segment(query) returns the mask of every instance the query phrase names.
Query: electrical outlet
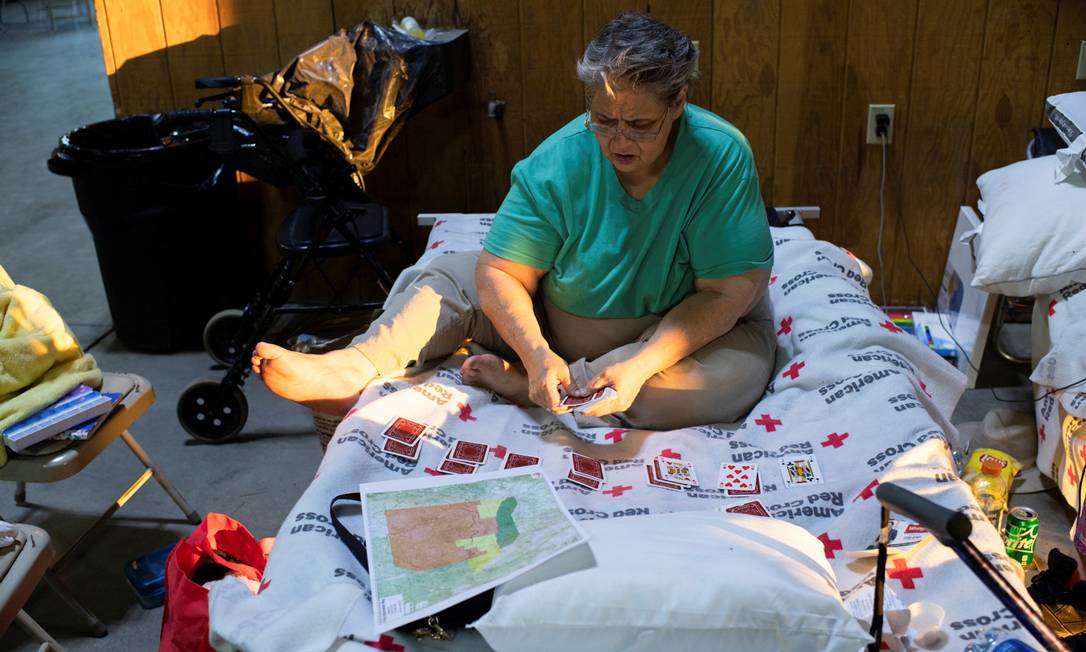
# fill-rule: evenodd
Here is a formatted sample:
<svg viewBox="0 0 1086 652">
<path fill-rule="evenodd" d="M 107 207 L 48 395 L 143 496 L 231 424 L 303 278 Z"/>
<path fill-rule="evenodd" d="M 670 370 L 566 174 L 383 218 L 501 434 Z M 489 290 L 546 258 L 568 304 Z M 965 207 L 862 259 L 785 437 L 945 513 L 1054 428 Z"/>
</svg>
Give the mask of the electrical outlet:
<svg viewBox="0 0 1086 652">
<path fill-rule="evenodd" d="M 1081 43 L 1077 69 L 1076 76 L 1076 80 L 1086 80 L 1086 40 L 1081 42 Z"/>
<path fill-rule="evenodd" d="M 895 105 L 891 104 L 870 104 L 868 110 L 868 116 L 866 134 L 866 144 L 881 144 L 882 140 L 876 135 L 876 115 L 881 114 L 887 114 L 891 120 L 888 128 L 885 142 L 889 144 L 893 142 L 894 127 L 896 123 L 894 117 Z"/>
</svg>

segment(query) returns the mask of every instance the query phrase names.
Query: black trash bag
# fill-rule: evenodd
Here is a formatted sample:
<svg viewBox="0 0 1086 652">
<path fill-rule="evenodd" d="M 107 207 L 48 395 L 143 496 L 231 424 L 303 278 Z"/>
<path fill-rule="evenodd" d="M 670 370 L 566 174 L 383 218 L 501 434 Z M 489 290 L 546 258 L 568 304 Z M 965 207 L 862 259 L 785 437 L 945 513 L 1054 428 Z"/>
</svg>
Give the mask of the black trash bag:
<svg viewBox="0 0 1086 652">
<path fill-rule="evenodd" d="M 465 81 L 469 73 L 466 30 L 433 30 L 429 40 L 421 40 L 367 20 L 349 32 L 341 30 L 295 57 L 286 67 L 262 77 L 271 91 L 277 93 L 295 121 L 313 129 L 355 166 L 355 182 L 362 187 L 362 177 L 372 171 L 409 116 L 448 94 Z M 262 87 L 250 87 L 251 96 L 243 97 L 242 110 L 263 123 L 282 123 L 283 117 L 259 94 L 266 90 Z"/>
</svg>

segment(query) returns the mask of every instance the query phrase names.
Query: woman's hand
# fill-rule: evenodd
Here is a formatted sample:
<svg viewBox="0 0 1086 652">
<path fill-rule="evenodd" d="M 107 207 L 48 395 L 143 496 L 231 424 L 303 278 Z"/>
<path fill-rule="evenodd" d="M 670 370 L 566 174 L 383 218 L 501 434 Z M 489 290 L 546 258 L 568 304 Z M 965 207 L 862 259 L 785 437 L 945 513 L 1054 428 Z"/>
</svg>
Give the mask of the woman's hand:
<svg viewBox="0 0 1086 652">
<path fill-rule="evenodd" d="M 586 394 L 610 386 L 616 391 L 616 395 L 610 399 L 601 401 L 584 410 L 582 414 L 589 416 L 602 416 L 625 411 L 633 404 L 644 384 L 653 374 L 648 372 L 634 357 L 615 362 L 606 367 L 590 380 L 588 386 L 581 393 Z"/>
<path fill-rule="evenodd" d="M 566 412 L 570 409 L 560 406 L 561 397 L 558 391 L 559 384 L 567 394 L 573 390 L 569 368 L 567 362 L 548 348 L 541 348 L 540 350 L 523 360 L 528 379 L 529 398 L 535 403 L 555 413 Z"/>
</svg>

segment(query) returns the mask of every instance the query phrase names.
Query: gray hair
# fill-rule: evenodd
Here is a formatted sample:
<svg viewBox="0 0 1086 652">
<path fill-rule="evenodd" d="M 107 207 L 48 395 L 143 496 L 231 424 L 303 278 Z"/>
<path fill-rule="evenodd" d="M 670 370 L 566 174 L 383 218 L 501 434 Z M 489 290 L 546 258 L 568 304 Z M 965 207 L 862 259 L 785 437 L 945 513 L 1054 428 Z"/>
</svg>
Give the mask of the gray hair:
<svg viewBox="0 0 1086 652">
<path fill-rule="evenodd" d="M 668 105 L 675 100 L 682 88 L 698 78 L 698 51 L 692 40 L 685 34 L 657 20 L 636 12 L 627 12 L 604 25 L 587 47 L 583 56 L 577 63 L 577 77 L 586 84 L 586 95 L 590 98 L 601 86 L 609 91 L 617 83 L 628 83 L 634 88 L 650 91 Z"/>
</svg>

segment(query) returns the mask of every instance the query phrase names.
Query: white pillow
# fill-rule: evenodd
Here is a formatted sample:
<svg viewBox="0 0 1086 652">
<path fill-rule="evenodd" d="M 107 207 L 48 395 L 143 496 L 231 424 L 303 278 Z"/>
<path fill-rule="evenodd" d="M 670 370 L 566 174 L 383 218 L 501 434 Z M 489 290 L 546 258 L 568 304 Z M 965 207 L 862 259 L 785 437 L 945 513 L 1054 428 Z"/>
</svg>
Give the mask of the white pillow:
<svg viewBox="0 0 1086 652">
<path fill-rule="evenodd" d="M 1074 177 L 1086 177 L 1086 91 L 1063 94 L 1049 97 L 1046 102 L 1046 112 L 1050 121 L 1068 146 L 1056 152 L 1055 178 L 1058 183 Z"/>
<path fill-rule="evenodd" d="M 977 180 L 984 206 L 984 222 L 979 234 L 979 244 L 976 248 L 976 269 L 972 284 L 989 292 L 1013 296 L 1030 296 L 1052 293 L 1073 282 L 1086 282 L 1086 178 L 1069 179 L 1062 183 L 1053 183 L 1054 155 L 1019 162 L 986 173 Z"/>
<path fill-rule="evenodd" d="M 746 650 L 823 650 L 856 652 L 872 640 L 842 605 L 833 573 L 825 558 L 823 544 L 803 529 L 786 522 L 769 518 L 702 511 L 582 522 L 599 566 L 547 579 L 548 564 L 497 589 L 493 609 L 473 625 L 497 652 L 560 652 Z"/>
<path fill-rule="evenodd" d="M 1080 91 L 1051 96 L 1046 99 L 1046 113 L 1051 123 L 1066 143 L 1070 145 L 1081 135 L 1086 132 L 1086 91 Z"/>
</svg>

